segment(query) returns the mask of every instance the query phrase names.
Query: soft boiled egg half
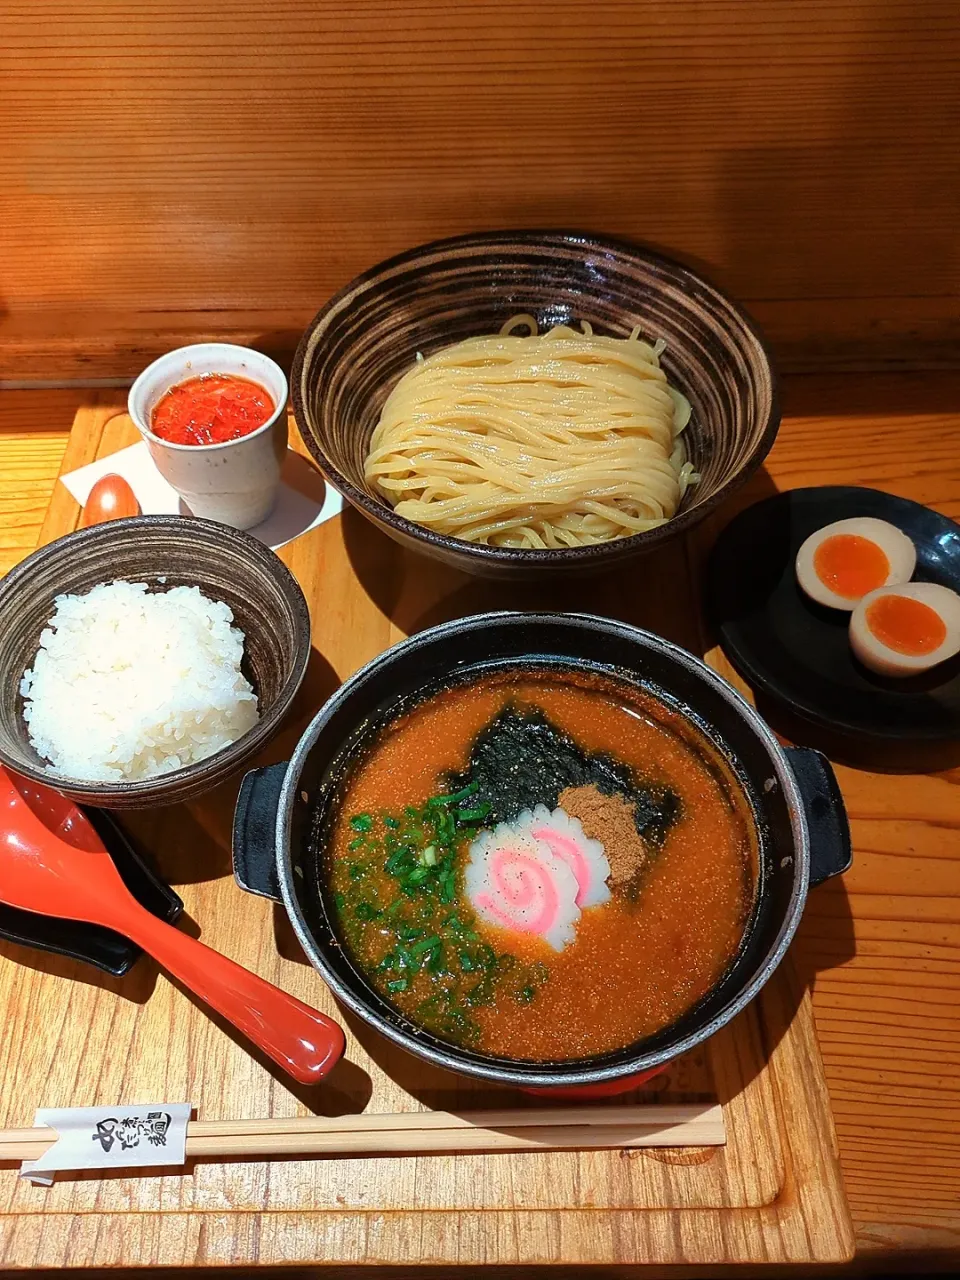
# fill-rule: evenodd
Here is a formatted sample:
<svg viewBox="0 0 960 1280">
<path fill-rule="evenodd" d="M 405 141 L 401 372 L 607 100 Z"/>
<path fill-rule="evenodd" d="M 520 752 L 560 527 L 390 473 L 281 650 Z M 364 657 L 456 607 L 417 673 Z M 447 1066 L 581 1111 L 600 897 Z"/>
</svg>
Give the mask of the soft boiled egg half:
<svg viewBox="0 0 960 1280">
<path fill-rule="evenodd" d="M 892 677 L 914 676 L 960 653 L 960 595 L 941 585 L 925 582 L 914 582 L 877 589 L 864 596 L 851 615 L 849 637 L 853 652 L 863 664 L 879 674 Z"/>
<path fill-rule="evenodd" d="M 803 542 L 796 556 L 796 574 L 801 589 L 817 603 L 840 610 L 852 611 L 864 596 L 880 588 L 909 582 L 916 565 L 916 550 L 911 540 L 894 525 L 877 518 L 859 517 L 837 521 L 817 530 Z"/>
</svg>

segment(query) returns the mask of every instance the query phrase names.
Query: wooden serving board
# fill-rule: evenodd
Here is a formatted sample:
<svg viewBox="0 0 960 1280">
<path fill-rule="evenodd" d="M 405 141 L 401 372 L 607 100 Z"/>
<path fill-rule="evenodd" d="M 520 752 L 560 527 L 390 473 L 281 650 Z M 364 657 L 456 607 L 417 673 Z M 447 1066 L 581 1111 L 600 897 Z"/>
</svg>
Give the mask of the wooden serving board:
<svg viewBox="0 0 960 1280">
<path fill-rule="evenodd" d="M 809 1000 L 787 963 L 737 1021 L 661 1077 L 647 1094 L 659 1101 L 721 1101 L 728 1133 L 725 1148 L 291 1160 L 268 1163 L 202 1163 L 164 1175 L 62 1177 L 49 1191 L 21 1182 L 12 1168 L 0 1170 L 0 1267 L 321 1263 L 687 1263 L 837 1261 L 852 1256 L 853 1238 Z M 337 1008 L 316 972 L 307 963 L 280 908 L 239 891 L 231 876 L 229 832 L 238 779 L 190 806 L 123 816 L 124 825 L 147 848 L 186 902 L 185 926 L 231 957 L 345 1022 L 347 1057 L 318 1089 L 295 1087 L 144 959 L 123 980 L 35 951 L 0 942 L 0 1126 L 27 1127 L 37 1107 L 149 1101 L 191 1101 L 203 1119 L 536 1105 L 522 1095 L 482 1087 L 419 1062 Z M 282 550 L 311 602 L 314 649 L 308 676 L 287 725 L 262 762 L 286 758 L 320 703 L 358 666 L 406 634 L 451 617 L 493 608 L 556 607 L 604 613 L 647 626 L 702 653 L 692 569 L 696 549 L 678 542 L 635 570 L 631 581 L 514 589 L 471 580 L 399 549 L 350 509 Z M 78 412 L 63 464 L 66 472 L 131 443 L 136 435 L 114 392 L 95 396 Z M 56 487 L 40 540 L 49 541 L 75 528 L 79 508 L 62 485 Z"/>
</svg>

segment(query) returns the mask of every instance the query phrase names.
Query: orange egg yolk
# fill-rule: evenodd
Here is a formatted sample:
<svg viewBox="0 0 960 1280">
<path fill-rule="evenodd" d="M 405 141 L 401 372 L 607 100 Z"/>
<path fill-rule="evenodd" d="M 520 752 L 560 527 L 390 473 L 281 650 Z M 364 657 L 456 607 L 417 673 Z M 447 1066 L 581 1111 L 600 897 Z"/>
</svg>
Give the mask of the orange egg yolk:
<svg viewBox="0 0 960 1280">
<path fill-rule="evenodd" d="M 890 569 L 888 558 L 880 546 L 861 535 L 838 534 L 827 538 L 817 547 L 813 558 L 815 571 L 822 582 L 839 596 L 851 599 L 858 599 L 869 592 L 885 585 Z"/>
<path fill-rule="evenodd" d="M 873 635 L 887 647 L 903 655 L 918 656 L 932 653 L 944 643 L 947 631 L 944 621 L 934 609 L 914 598 L 892 594 L 879 597 L 866 608 L 866 622 Z"/>
</svg>

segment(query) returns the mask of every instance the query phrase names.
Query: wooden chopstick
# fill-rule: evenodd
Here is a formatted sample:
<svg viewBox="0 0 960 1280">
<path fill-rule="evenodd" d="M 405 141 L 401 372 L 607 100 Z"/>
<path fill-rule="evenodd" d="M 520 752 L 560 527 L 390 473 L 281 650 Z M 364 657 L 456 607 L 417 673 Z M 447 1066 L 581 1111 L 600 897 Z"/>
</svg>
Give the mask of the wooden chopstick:
<svg viewBox="0 0 960 1280">
<path fill-rule="evenodd" d="M 187 1157 L 244 1157 L 256 1159 L 285 1155 L 488 1151 L 535 1149 L 546 1150 L 723 1145 L 726 1137 L 721 1106 L 652 1105 L 638 1106 L 491 1111 L 457 1114 L 433 1111 L 404 1113 L 189 1122 L 186 1145 Z M 0 1131 L 0 1163 L 39 1158 L 54 1140 L 54 1131 L 46 1127 Z"/>
</svg>

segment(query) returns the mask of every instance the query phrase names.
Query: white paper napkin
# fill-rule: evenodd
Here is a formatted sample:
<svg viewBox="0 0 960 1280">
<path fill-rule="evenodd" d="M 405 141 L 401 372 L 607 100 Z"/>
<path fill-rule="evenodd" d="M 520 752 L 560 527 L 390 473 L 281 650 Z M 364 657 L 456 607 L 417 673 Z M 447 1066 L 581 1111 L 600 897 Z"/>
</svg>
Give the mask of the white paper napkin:
<svg viewBox="0 0 960 1280">
<path fill-rule="evenodd" d="M 282 472 L 281 483 L 276 506 L 266 521 L 247 532 L 275 550 L 341 512 L 344 499 L 298 454 L 288 449 Z M 182 504 L 177 493 L 158 473 L 144 441 L 135 444 L 61 477 L 62 482 L 82 507 L 96 481 L 106 474 L 118 474 L 127 480 L 139 502 L 143 514 L 191 514 Z"/>
</svg>

